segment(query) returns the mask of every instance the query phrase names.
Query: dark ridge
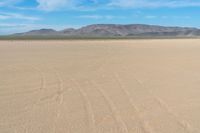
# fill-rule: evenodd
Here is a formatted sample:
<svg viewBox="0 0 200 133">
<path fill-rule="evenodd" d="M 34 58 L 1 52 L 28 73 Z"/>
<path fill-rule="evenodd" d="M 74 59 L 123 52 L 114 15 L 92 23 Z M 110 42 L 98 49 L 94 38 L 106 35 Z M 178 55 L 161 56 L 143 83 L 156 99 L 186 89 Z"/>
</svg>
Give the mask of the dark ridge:
<svg viewBox="0 0 200 133">
<path fill-rule="evenodd" d="M 44 29 L 34 30 L 22 33 L 19 33 L 11 35 L 10 36 L 20 37 L 25 36 L 25 37 L 30 36 L 41 36 L 41 38 L 46 36 L 50 37 L 65 38 L 116 38 L 129 38 L 134 37 L 132 38 L 138 37 L 142 37 L 140 38 L 147 37 L 155 38 L 158 37 L 170 37 L 174 38 L 179 37 L 199 37 L 200 35 L 200 29 L 196 28 L 184 27 L 170 27 L 154 25 L 136 24 L 120 25 L 122 24 L 93 24 L 95 25 L 90 25 L 82 27 L 83 28 L 75 29 L 71 28 L 58 31 L 51 29 Z"/>
</svg>

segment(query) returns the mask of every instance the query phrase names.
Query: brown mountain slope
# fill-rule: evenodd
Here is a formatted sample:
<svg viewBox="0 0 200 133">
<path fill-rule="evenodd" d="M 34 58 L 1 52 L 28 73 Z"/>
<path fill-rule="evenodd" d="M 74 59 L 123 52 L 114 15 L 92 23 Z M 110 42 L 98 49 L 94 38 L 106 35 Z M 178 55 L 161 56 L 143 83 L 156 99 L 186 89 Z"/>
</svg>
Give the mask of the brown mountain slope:
<svg viewBox="0 0 200 133">
<path fill-rule="evenodd" d="M 61 31 L 56 31 L 52 29 L 47 29 L 33 30 L 28 32 L 15 34 L 20 36 L 23 35 L 53 35 L 72 36 L 82 36 L 111 37 L 115 37 L 119 36 L 123 37 L 132 36 L 200 36 L 200 29 L 195 28 L 181 27 L 168 27 L 152 25 L 136 24 L 123 25 L 113 24 L 93 24 L 95 25 L 90 25 L 77 29 L 69 28 L 71 29 L 65 29 Z"/>
</svg>

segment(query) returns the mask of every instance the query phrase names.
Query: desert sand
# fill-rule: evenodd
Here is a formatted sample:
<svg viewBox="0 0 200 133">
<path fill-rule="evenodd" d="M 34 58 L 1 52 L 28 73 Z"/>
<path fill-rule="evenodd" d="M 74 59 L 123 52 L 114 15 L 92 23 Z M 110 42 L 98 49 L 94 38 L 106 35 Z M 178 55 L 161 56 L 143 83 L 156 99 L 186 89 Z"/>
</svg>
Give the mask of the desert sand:
<svg viewBox="0 0 200 133">
<path fill-rule="evenodd" d="M 200 133 L 200 40 L 196 39 L 177 39 L 165 40 L 122 40 L 64 41 L 0 41 L 0 133 Z"/>
</svg>

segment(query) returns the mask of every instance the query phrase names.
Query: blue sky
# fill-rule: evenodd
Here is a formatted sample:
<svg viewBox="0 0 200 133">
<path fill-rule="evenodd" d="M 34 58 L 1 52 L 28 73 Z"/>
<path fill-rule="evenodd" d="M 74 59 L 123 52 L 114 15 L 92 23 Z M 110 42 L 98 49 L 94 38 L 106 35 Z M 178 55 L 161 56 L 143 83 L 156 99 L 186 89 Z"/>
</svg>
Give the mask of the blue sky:
<svg viewBox="0 0 200 133">
<path fill-rule="evenodd" d="M 72 27 L 74 28 L 78 28 L 85 25 L 102 23 L 107 24 L 113 23 L 118 24 L 148 24 L 170 26 L 179 26 L 196 27 L 200 27 L 200 0 L 0 0 L 0 34 L 9 34 L 13 33 L 26 31 L 34 29 L 47 28 L 51 28 L 59 30 Z"/>
</svg>

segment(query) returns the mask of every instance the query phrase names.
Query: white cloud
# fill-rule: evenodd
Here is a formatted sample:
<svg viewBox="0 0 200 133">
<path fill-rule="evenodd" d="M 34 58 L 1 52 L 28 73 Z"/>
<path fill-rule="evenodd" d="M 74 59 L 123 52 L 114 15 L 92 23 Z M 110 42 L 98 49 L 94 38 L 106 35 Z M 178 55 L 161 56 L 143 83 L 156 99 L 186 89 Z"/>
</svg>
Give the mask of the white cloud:
<svg viewBox="0 0 200 133">
<path fill-rule="evenodd" d="M 154 19 L 158 17 L 158 16 L 149 15 L 144 17 L 147 19 Z"/>
<path fill-rule="evenodd" d="M 26 24 L 22 24 L 10 23 L 0 23 L 0 35 L 4 35 L 14 33 L 17 31 L 18 32 L 20 32 L 26 29 L 27 27 L 27 25 Z"/>
<path fill-rule="evenodd" d="M 102 19 L 102 16 L 94 15 L 81 15 L 83 16 L 79 16 L 78 18 L 91 19 Z"/>
<path fill-rule="evenodd" d="M 0 20 L 13 19 L 18 19 L 25 20 L 34 21 L 39 20 L 41 19 L 37 17 L 33 17 L 20 14 L 16 13 L 4 13 L 0 12 Z"/>
<path fill-rule="evenodd" d="M 174 19 L 191 19 L 191 16 L 173 16 Z"/>
<path fill-rule="evenodd" d="M 4 20 L 9 19 L 9 16 L 3 15 L 0 14 L 0 20 Z"/>
<path fill-rule="evenodd" d="M 22 27 L 27 26 L 23 24 L 19 24 L 9 23 L 0 23 L 0 27 L 3 28 L 1 27 L 5 28 L 10 27 L 8 28 L 17 27 Z"/>
<path fill-rule="evenodd" d="M 181 16 L 158 16 L 148 15 L 143 17 L 146 19 L 180 19 L 178 20 L 183 19 L 189 19 L 192 17 L 188 16 L 183 16 L 185 15 Z"/>
<path fill-rule="evenodd" d="M 63 10 L 68 10 L 72 9 L 81 10 L 89 10 L 94 9 L 98 10 L 98 9 L 117 8 L 149 8 L 168 7 L 199 7 L 200 5 L 200 0 L 34 0 L 39 4 L 35 7 L 16 7 L 19 9 L 23 9 L 27 10 L 29 9 L 33 10 L 35 8 L 46 11 Z M 26 0 L 0 0 L 0 6 L 10 6 L 15 7 L 15 4 L 18 3 L 25 1 Z"/>
<path fill-rule="evenodd" d="M 65 8 L 73 6 L 73 5 L 75 1 L 76 0 L 37 0 L 38 4 L 39 4 L 38 7 L 38 8 L 42 10 L 49 11 L 57 10 L 63 8 Z"/>
<path fill-rule="evenodd" d="M 23 0 L 1 0 L 0 2 L 0 6 L 10 6 L 22 1 Z"/>
<path fill-rule="evenodd" d="M 198 0 L 111 0 L 111 1 L 108 5 L 108 6 L 112 7 L 116 7 L 133 8 L 149 8 L 166 7 L 189 7 L 200 6 L 200 1 Z"/>
<path fill-rule="evenodd" d="M 108 19 L 106 20 L 113 19 L 123 19 L 127 18 L 123 16 L 119 16 L 107 15 L 84 15 L 76 17 L 77 18 L 90 19 Z"/>
<path fill-rule="evenodd" d="M 79 16 L 78 18 L 91 19 L 110 19 L 123 18 L 118 16 L 104 15 L 81 15 L 83 16 Z"/>
<path fill-rule="evenodd" d="M 200 1 L 198 0 L 103 0 L 105 1 L 99 0 L 37 0 L 38 4 L 39 4 L 38 7 L 40 10 L 52 11 L 56 10 L 79 9 L 77 10 L 86 9 L 97 9 L 116 8 L 151 8 L 168 7 L 172 8 L 179 7 L 196 7 L 200 6 Z"/>
</svg>

